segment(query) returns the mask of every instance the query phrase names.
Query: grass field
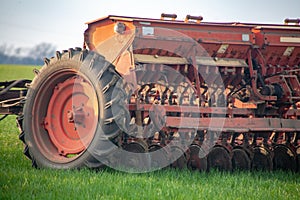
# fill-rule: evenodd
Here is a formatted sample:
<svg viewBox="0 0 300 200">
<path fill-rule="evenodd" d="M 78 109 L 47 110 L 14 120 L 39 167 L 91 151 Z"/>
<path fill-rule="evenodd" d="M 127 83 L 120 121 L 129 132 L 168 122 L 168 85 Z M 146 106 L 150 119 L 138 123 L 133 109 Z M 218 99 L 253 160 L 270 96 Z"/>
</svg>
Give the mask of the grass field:
<svg viewBox="0 0 300 200">
<path fill-rule="evenodd" d="M 103 170 L 98 172 L 86 169 L 82 170 L 39 170 L 32 168 L 30 162 L 23 154 L 23 144 L 18 138 L 18 131 L 15 121 L 15 116 L 10 116 L 0 122 L 0 199 L 295 199 L 300 199 L 300 174 L 295 174 L 288 172 L 243 172 L 225 173 L 215 171 L 208 173 L 200 173 L 195 171 L 170 169 L 143 174 L 130 174 L 108 169 Z M 34 77 L 32 71 L 33 67 L 17 66 L 8 66 L 0 65 L 0 81 L 14 79 Z"/>
<path fill-rule="evenodd" d="M 13 65 L 1 65 L 0 63 L 0 81 L 6 81 L 18 79 L 33 79 L 34 75 L 33 71 L 35 68 L 39 70 L 40 66 L 31 66 Z"/>
</svg>

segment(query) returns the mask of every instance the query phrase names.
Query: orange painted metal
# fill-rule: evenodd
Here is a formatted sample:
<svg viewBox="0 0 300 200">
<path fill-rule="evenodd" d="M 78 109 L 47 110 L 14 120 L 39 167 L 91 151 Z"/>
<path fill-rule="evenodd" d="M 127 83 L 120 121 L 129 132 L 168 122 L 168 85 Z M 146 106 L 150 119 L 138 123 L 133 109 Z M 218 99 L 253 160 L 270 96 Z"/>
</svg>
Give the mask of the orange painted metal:
<svg viewBox="0 0 300 200">
<path fill-rule="evenodd" d="M 65 156 L 69 154 L 77 154 L 85 150 L 93 138 L 96 127 L 98 115 L 94 103 L 95 98 L 96 98 L 91 85 L 82 78 L 77 77 L 73 77 L 61 83 L 55 87 L 52 97 L 51 97 L 47 111 L 47 115 L 44 120 L 44 128 L 48 131 L 50 139 L 60 154 Z"/>
<path fill-rule="evenodd" d="M 217 72 L 221 75 L 225 88 L 236 87 L 241 87 L 241 82 L 246 81 L 251 92 L 250 99 L 246 102 L 229 97 L 233 107 L 228 106 L 227 111 L 221 111 L 222 109 L 210 107 L 181 107 L 180 109 L 173 105 L 164 105 L 164 109 L 168 112 L 198 112 L 202 114 L 218 113 L 220 111 L 227 116 L 235 119 L 225 119 L 225 127 L 233 128 L 239 124 L 245 128 L 244 119 L 233 117 L 254 118 L 253 122 L 258 123 L 259 130 L 273 131 L 272 127 L 266 123 L 275 124 L 276 120 L 258 118 L 264 116 L 293 119 L 300 118 L 299 109 L 290 107 L 300 101 L 299 93 L 300 57 L 300 25 L 263 24 L 243 23 L 217 23 L 203 22 L 201 17 L 189 16 L 183 21 L 177 20 L 175 15 L 162 14 L 161 19 L 140 18 L 116 16 L 109 16 L 88 23 L 88 28 L 85 32 L 85 43 L 88 48 L 96 51 L 103 55 L 116 66 L 117 71 L 123 75 L 135 68 L 137 60 L 143 58 L 146 65 L 155 71 L 160 70 L 165 63 L 159 63 L 157 58 L 165 58 L 160 60 L 172 62 L 177 58 L 182 58 L 181 60 L 177 59 L 178 64 L 167 64 L 173 69 L 181 72 L 185 71 L 187 78 L 196 85 L 206 82 L 208 86 L 213 86 Z M 139 110 L 147 113 L 152 105 L 144 105 L 135 100 L 129 107 L 132 112 Z M 176 126 L 176 120 L 167 119 L 170 126 Z M 124 27 L 125 31 L 120 33 L 116 32 L 116 27 Z M 201 87 L 196 87 L 197 96 L 201 96 Z M 300 131 L 296 128 L 290 128 L 286 127 L 286 131 Z M 275 127 L 284 131 L 284 127 L 277 127 L 278 123 Z M 132 74 L 131 79 L 139 78 Z M 262 107 L 267 112 L 259 111 Z M 208 76 L 205 81 L 202 76 Z M 251 129 L 258 131 L 255 127 Z M 212 63 L 208 58 L 213 59 Z M 276 105 L 280 109 L 275 109 Z M 298 126 L 298 121 L 294 121 Z M 154 77 L 153 82 L 157 81 Z"/>
</svg>

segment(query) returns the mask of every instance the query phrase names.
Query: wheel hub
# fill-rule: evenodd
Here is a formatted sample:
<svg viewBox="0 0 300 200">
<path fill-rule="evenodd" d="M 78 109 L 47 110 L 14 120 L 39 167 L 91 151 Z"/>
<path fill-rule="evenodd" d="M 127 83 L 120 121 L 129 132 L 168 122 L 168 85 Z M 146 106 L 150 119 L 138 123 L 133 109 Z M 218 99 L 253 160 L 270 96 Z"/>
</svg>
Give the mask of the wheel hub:
<svg viewBox="0 0 300 200">
<path fill-rule="evenodd" d="M 68 110 L 67 113 L 67 118 L 69 123 L 82 124 L 84 124 L 86 112 L 85 114 L 83 107 L 78 107 L 80 108 L 73 108 L 72 110 Z M 87 113 L 88 115 L 90 114 L 88 113 Z"/>
<path fill-rule="evenodd" d="M 77 76 L 74 76 L 61 83 L 57 84 L 50 99 L 49 104 L 44 122 L 44 127 L 48 132 L 51 141 L 57 149 L 59 154 L 66 156 L 73 154 L 77 154 L 85 150 L 93 138 L 97 126 L 98 116 L 97 98 L 93 88 L 88 82 L 81 77 Z"/>
</svg>

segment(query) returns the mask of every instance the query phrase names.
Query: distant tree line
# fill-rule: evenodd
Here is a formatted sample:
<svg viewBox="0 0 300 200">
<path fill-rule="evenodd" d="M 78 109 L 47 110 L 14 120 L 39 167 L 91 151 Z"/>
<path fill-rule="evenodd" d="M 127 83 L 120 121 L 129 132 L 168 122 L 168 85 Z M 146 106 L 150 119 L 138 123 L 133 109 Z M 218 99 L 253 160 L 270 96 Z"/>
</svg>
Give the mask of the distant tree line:
<svg viewBox="0 0 300 200">
<path fill-rule="evenodd" d="M 0 64 L 13 64 L 32 65 L 43 65 L 43 58 L 47 57 L 51 57 L 55 54 L 56 48 L 55 46 L 49 43 L 40 43 L 30 48 L 20 47 L 15 48 L 14 46 L 5 44 L 0 45 Z"/>
</svg>

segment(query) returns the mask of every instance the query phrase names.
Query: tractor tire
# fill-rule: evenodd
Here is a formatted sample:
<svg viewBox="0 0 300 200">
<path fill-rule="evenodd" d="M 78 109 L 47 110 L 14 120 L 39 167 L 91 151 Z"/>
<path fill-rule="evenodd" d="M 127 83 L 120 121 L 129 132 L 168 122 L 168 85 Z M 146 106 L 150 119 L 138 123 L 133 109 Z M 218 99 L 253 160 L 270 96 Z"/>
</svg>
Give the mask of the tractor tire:
<svg viewBox="0 0 300 200">
<path fill-rule="evenodd" d="M 123 88 L 123 82 L 121 76 L 115 71 L 115 67 L 104 59 L 104 57 L 94 52 L 90 52 L 77 48 L 61 52 L 57 52 L 55 57 L 49 59 L 45 59 L 45 64 L 30 85 L 26 98 L 23 115 L 18 118 L 21 129 L 20 139 L 25 143 L 25 147 L 24 154 L 32 160 L 32 166 L 39 168 L 70 169 L 77 169 L 85 167 L 92 168 L 102 168 L 104 165 L 99 158 L 109 155 L 118 147 L 111 141 L 125 130 L 129 121 L 129 113 L 125 106 L 126 95 Z"/>
</svg>

